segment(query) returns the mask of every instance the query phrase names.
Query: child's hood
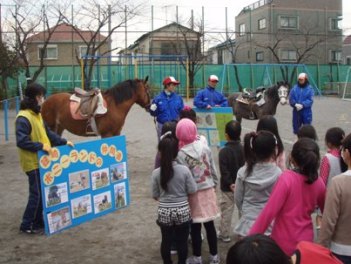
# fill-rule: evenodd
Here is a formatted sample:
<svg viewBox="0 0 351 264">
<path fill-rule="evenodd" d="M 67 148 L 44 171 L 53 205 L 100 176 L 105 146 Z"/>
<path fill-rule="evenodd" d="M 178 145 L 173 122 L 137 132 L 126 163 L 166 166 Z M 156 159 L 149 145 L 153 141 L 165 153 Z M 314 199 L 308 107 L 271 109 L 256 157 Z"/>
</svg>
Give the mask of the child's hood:
<svg viewBox="0 0 351 264">
<path fill-rule="evenodd" d="M 192 143 L 186 145 L 181 148 L 181 152 L 182 151 L 193 158 L 196 159 L 200 160 L 205 147 L 205 146 L 201 141 L 197 140 Z"/>
</svg>

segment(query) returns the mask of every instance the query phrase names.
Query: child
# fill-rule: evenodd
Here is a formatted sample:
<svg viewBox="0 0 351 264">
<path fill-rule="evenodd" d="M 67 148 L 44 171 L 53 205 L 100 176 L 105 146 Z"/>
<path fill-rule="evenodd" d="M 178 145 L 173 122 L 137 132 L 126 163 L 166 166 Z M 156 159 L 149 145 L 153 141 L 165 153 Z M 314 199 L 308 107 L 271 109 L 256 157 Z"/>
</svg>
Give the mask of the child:
<svg viewBox="0 0 351 264">
<path fill-rule="evenodd" d="M 319 141 L 318 140 L 317 134 L 315 128 L 311 125 L 306 124 L 306 125 L 301 126 L 298 131 L 297 134 L 298 139 L 302 138 L 304 137 L 309 138 L 315 141 Z"/>
<path fill-rule="evenodd" d="M 24 172 L 27 174 L 29 183 L 29 195 L 27 204 L 20 227 L 20 232 L 28 234 L 35 234 L 42 233 L 42 229 L 44 226 L 43 218 L 42 197 L 40 183 L 39 167 L 37 153 L 40 149 L 50 153 L 51 149 L 51 146 L 60 145 L 68 145 L 73 146 L 73 143 L 62 138 L 60 136 L 53 132 L 45 125 L 40 112 L 46 91 L 44 87 L 36 83 L 32 83 L 27 86 L 24 99 L 21 101 L 20 110 L 16 118 L 16 140 L 19 153 L 20 164 Z"/>
<path fill-rule="evenodd" d="M 174 161 L 177 156 L 178 150 L 178 140 L 170 134 L 166 134 L 160 141 L 158 145 L 158 149 L 160 154 L 160 168 L 154 170 L 152 174 L 152 184 L 153 198 L 159 201 L 158 216 L 157 222 L 160 227 L 162 236 L 161 249 L 161 254 L 164 264 L 168 264 L 172 263 L 171 256 L 171 244 L 174 239 L 178 255 L 178 263 L 186 264 L 187 254 L 187 239 L 189 235 L 189 224 L 191 220 L 190 210 L 188 202 L 188 194 L 196 192 L 196 184 L 189 169 L 186 166 L 178 164 Z"/>
<path fill-rule="evenodd" d="M 202 239 L 201 238 L 201 224 L 204 224 L 206 231 L 210 254 L 210 264 L 219 263 L 219 259 L 217 245 L 217 236 L 214 221 L 219 215 L 215 190 L 215 187 L 217 183 L 217 174 L 211 151 L 208 146 L 201 141 L 197 139 L 197 131 L 195 123 L 191 120 L 187 118 L 183 118 L 178 123 L 176 129 L 176 135 L 179 140 L 179 148 L 180 148 L 177 159 L 179 163 L 188 166 L 197 184 L 198 191 L 195 193 L 189 196 L 189 201 L 193 222 L 191 226 L 191 232 L 193 255 L 192 257 L 188 258 L 187 263 L 191 264 L 202 263 L 201 250 Z"/>
<path fill-rule="evenodd" d="M 347 169 L 347 168 L 341 157 L 340 148 L 342 141 L 345 136 L 345 132 L 341 128 L 337 127 L 334 127 L 327 130 L 325 137 L 325 143 L 328 149 L 328 151 L 322 159 L 320 169 L 320 176 L 323 180 L 326 186 L 328 186 L 332 178 L 333 177 L 340 174 Z M 318 230 L 320 227 L 322 215 L 319 211 L 316 217 L 316 225 Z"/>
<path fill-rule="evenodd" d="M 286 157 L 283 144 L 280 136 L 278 131 L 278 127 L 276 119 L 271 115 L 266 115 L 262 117 L 261 117 L 259 121 L 258 122 L 256 132 L 258 132 L 262 130 L 266 130 L 272 132 L 275 136 L 277 138 L 278 146 L 277 144 L 276 162 L 279 168 L 283 171 L 286 169 Z"/>
<path fill-rule="evenodd" d="M 351 264 L 351 227 L 350 223 L 351 215 L 351 202 L 350 204 L 351 196 L 351 133 L 342 141 L 341 151 L 341 155 L 344 161 L 348 165 L 348 170 L 342 174 L 334 177 L 330 182 L 328 189 L 325 207 L 323 214 L 322 222 L 319 239 L 319 242 L 323 245 L 331 249 L 332 252 L 341 260 L 345 263 Z"/>
<path fill-rule="evenodd" d="M 294 169 L 284 171 L 279 178 L 273 190 L 267 203 L 248 234 L 264 233 L 269 226 L 274 222 L 271 236 L 288 256 L 292 255 L 299 241 L 313 241 L 313 227 L 311 218 L 311 214 L 318 205 L 323 212 L 325 196 L 325 186 L 322 180 L 318 175 L 319 162 L 320 160 L 319 148 L 316 142 L 309 138 L 300 138 L 293 146 L 290 159 Z"/>
<path fill-rule="evenodd" d="M 239 241 L 230 248 L 227 254 L 227 264 L 308 264 L 312 263 L 325 264 L 342 264 L 328 249 L 312 242 L 305 241 L 301 241 L 298 245 L 294 255 L 290 257 L 286 255 L 273 239 L 267 236 L 259 234 L 248 236 Z"/>
<path fill-rule="evenodd" d="M 262 130 L 257 133 L 253 132 L 246 134 L 244 140 L 245 159 L 246 163 L 238 172 L 234 195 L 236 204 L 241 214 L 239 221 L 235 227 L 234 231 L 240 238 L 246 236 L 254 223 L 257 217 L 267 202 L 274 185 L 282 171 L 276 164 L 276 160 L 277 140 L 274 134 L 268 131 Z M 271 232 L 268 229 L 268 234 Z"/>
<path fill-rule="evenodd" d="M 236 121 L 229 121 L 225 127 L 225 137 L 227 141 L 224 147 L 220 150 L 219 155 L 219 165 L 221 176 L 220 180 L 221 196 L 220 204 L 221 214 L 221 220 L 219 230 L 218 238 L 224 242 L 230 242 L 231 240 L 229 234 L 230 234 L 229 230 L 231 227 L 232 218 L 234 209 L 234 189 L 237 175 L 237 171 L 244 165 L 244 155 L 243 148 L 240 141 L 241 129 L 241 124 Z"/>
</svg>

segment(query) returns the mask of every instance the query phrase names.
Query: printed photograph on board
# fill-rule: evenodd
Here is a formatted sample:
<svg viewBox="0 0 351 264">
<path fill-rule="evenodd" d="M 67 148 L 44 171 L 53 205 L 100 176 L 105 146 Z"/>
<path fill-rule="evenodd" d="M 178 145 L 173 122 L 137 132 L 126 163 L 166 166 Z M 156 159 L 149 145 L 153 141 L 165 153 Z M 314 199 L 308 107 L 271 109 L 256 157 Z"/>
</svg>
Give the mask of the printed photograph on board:
<svg viewBox="0 0 351 264">
<path fill-rule="evenodd" d="M 80 191 L 90 188 L 90 181 L 89 174 L 89 170 L 84 170 L 80 171 L 72 173 L 69 174 L 69 185 L 70 193 L 74 193 Z"/>
<path fill-rule="evenodd" d="M 86 215 L 92 212 L 91 195 L 89 194 L 82 196 L 71 200 L 71 204 L 72 216 L 73 219 L 82 216 Z"/>
<path fill-rule="evenodd" d="M 104 169 L 94 171 L 91 173 L 92 181 L 92 189 L 94 190 L 102 188 L 107 186 L 110 185 L 109 174 L 108 168 L 104 168 Z"/>
<path fill-rule="evenodd" d="M 123 163 L 114 164 L 110 166 L 110 173 L 111 181 L 114 182 L 115 182 L 122 179 L 126 179 L 127 177 L 126 162 L 121 162 Z"/>
<path fill-rule="evenodd" d="M 121 208 L 126 206 L 127 205 L 126 194 L 126 186 L 125 182 L 121 182 L 123 183 L 116 184 L 114 185 L 115 203 L 116 208 Z"/>
<path fill-rule="evenodd" d="M 64 203 L 68 201 L 68 196 L 67 183 L 65 182 L 57 184 L 51 186 L 45 187 L 45 193 L 46 203 L 46 207 L 50 207 L 59 204 Z"/>
<path fill-rule="evenodd" d="M 65 207 L 58 210 L 47 214 L 47 218 L 49 227 L 49 233 L 53 233 L 61 230 L 71 225 L 72 224 L 71 219 L 69 208 L 70 207 Z"/>
<path fill-rule="evenodd" d="M 111 196 L 111 192 L 109 191 L 95 195 L 94 198 L 94 213 L 96 214 L 112 208 Z"/>
</svg>

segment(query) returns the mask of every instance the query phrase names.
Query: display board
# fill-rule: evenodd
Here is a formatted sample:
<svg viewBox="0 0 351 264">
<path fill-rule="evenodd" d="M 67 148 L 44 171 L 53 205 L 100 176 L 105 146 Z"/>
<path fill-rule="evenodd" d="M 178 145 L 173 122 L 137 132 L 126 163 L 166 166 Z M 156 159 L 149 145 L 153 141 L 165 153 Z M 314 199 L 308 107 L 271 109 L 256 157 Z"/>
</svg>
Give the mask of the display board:
<svg viewBox="0 0 351 264">
<path fill-rule="evenodd" d="M 209 146 L 222 146 L 226 143 L 225 134 L 225 126 L 229 121 L 233 120 L 233 111 L 231 107 L 214 107 L 210 109 L 206 109 L 194 108 L 192 109 L 196 112 L 197 120 L 197 126 L 199 134 L 205 136 L 208 142 Z"/>
<path fill-rule="evenodd" d="M 52 148 L 50 155 L 40 150 L 38 154 L 41 183 L 41 188 L 43 196 L 43 208 L 45 227 L 45 233 L 49 236 L 65 229 L 70 228 L 125 207 L 129 205 L 130 201 L 129 196 L 129 187 L 128 168 L 125 136 L 118 136 L 99 140 L 76 143 L 73 148 L 67 145 Z"/>
</svg>

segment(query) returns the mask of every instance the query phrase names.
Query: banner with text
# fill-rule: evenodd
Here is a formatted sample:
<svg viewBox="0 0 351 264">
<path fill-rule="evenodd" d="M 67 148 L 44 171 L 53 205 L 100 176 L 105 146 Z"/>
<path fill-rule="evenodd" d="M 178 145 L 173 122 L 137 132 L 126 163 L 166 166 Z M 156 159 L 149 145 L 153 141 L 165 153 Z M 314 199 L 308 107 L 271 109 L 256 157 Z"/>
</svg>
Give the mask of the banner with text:
<svg viewBox="0 0 351 264">
<path fill-rule="evenodd" d="M 76 143 L 74 147 L 66 146 L 53 147 L 50 155 L 42 151 L 38 153 L 44 216 L 45 228 L 45 234 L 50 235 L 109 213 L 129 205 L 129 185 L 126 143 L 125 135 L 108 138 L 99 140 Z"/>
</svg>

